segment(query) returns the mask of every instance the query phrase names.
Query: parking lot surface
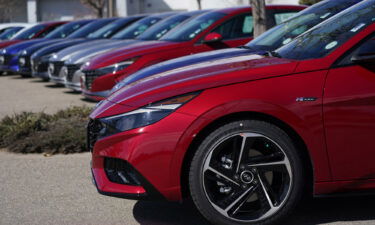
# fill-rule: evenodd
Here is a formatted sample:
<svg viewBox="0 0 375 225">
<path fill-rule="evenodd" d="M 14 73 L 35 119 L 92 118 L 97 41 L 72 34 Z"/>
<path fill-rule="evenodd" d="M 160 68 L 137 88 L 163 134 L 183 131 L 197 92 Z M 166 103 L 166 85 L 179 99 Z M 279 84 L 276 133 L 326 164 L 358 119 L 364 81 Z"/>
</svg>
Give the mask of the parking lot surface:
<svg viewBox="0 0 375 225">
<path fill-rule="evenodd" d="M 68 89 L 57 86 L 52 83 L 44 82 L 40 79 L 23 78 L 17 75 L 0 75 L 0 118 L 9 115 L 23 111 L 27 111 L 38 112 L 43 111 L 47 113 L 53 113 L 61 109 L 64 109 L 69 106 L 80 106 L 85 105 L 94 107 L 95 103 L 84 101 L 81 95 L 73 92 Z"/>
<path fill-rule="evenodd" d="M 90 159 L 90 153 L 45 157 L 40 154 L 31 154 L 27 155 L 7 153 L 0 149 L 0 225 L 16 225 L 21 224 L 40 225 L 59 224 L 80 225 L 131 225 L 135 224 L 150 225 L 204 225 L 208 224 L 194 209 L 190 204 L 137 201 L 113 198 L 99 195 L 91 182 L 91 177 L 89 165 Z M 0 117 L 22 111 L 44 111 L 50 113 L 63 109 L 71 105 L 95 105 L 82 100 L 80 95 L 71 93 L 66 89 L 56 87 L 49 83 L 40 82 L 36 79 L 23 79 L 16 76 L 0 76 Z M 284 223 L 290 225 L 330 224 L 341 225 L 361 224 L 370 225 L 375 224 L 375 196 L 315 199 L 311 202 L 301 207 Z"/>
</svg>

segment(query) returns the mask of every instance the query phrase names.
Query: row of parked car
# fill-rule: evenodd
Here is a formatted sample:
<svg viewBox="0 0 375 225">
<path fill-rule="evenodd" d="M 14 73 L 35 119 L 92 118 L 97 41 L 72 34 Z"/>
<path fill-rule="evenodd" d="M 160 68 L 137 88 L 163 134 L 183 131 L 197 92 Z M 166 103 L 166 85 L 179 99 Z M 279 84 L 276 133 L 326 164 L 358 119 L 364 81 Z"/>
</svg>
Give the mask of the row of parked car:
<svg viewBox="0 0 375 225">
<path fill-rule="evenodd" d="M 83 26 L 84 21 L 71 22 L 61 26 L 42 39 L 26 41 L 3 48 L 0 58 L 2 71 L 15 71 L 25 76 L 41 77 L 82 92 L 88 98 L 101 101 L 91 114 L 87 129 L 88 146 L 92 154 L 92 168 L 93 180 L 100 194 L 133 199 L 165 199 L 176 202 L 190 197 L 202 215 L 215 224 L 279 224 L 303 198 L 304 194 L 325 195 L 337 192 L 360 191 L 375 188 L 375 173 L 373 143 L 375 136 L 375 66 L 375 0 L 326 0 L 307 8 L 300 6 L 267 6 L 269 31 L 252 40 L 252 19 L 249 7 L 188 12 L 145 15 L 116 19 L 96 31 L 79 38 L 70 38 L 92 23 L 104 20 L 92 21 Z M 130 24 L 116 32 L 110 29 L 126 19 Z M 69 35 L 62 31 L 76 26 L 83 27 Z"/>
<path fill-rule="evenodd" d="M 81 91 L 88 98 L 95 100 L 100 100 L 107 97 L 114 85 L 124 78 L 145 67 L 185 55 L 225 48 L 241 46 L 251 40 L 253 31 L 253 23 L 250 7 L 234 8 L 185 12 L 171 12 L 147 15 L 139 15 L 122 18 L 111 18 L 91 20 L 82 20 L 70 22 L 58 22 L 40 23 L 15 36 L 10 40 L 0 42 L 0 71 L 19 74 L 25 77 L 34 76 L 60 84 L 77 91 Z M 302 10 L 306 6 L 286 5 L 273 6 L 267 6 L 268 28 L 280 23 Z"/>
</svg>

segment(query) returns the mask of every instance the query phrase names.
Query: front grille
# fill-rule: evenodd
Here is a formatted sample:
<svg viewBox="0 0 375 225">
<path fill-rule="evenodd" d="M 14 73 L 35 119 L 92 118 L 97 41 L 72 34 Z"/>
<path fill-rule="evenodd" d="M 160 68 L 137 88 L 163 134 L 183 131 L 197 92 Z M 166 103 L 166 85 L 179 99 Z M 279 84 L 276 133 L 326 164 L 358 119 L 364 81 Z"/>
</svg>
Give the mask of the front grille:
<svg viewBox="0 0 375 225">
<path fill-rule="evenodd" d="M 91 118 L 87 126 L 87 147 L 92 153 L 95 144 L 99 136 L 99 133 L 102 128 L 102 127 L 101 123 L 97 120 L 93 120 Z"/>
<path fill-rule="evenodd" d="M 85 79 L 85 85 L 88 91 L 89 90 L 90 90 L 95 79 L 104 74 L 102 74 L 95 70 L 86 70 L 82 71 L 84 73 Z"/>
<path fill-rule="evenodd" d="M 9 64 L 13 57 L 13 55 L 7 54 L 3 55 L 4 57 L 4 64 L 3 62 L 4 65 Z"/>
<path fill-rule="evenodd" d="M 80 66 L 75 64 L 69 64 L 71 65 L 66 65 L 67 67 L 67 72 L 68 70 L 67 77 L 67 81 L 72 82 L 73 76 L 76 71 L 80 69 Z"/>
<path fill-rule="evenodd" d="M 48 62 L 42 62 L 38 64 L 36 70 L 39 74 L 40 73 L 47 72 L 48 70 Z"/>
<path fill-rule="evenodd" d="M 55 61 L 50 63 L 53 63 L 54 67 L 53 72 L 51 75 L 57 77 L 58 77 L 61 69 L 64 65 L 64 62 L 62 61 Z"/>
</svg>

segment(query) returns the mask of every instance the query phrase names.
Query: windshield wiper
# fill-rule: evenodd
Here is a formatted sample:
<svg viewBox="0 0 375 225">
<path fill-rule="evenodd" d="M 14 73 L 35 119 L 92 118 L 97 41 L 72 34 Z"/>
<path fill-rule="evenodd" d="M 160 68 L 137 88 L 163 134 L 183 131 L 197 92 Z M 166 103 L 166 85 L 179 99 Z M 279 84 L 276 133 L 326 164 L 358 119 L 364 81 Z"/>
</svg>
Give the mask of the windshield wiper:
<svg viewBox="0 0 375 225">
<path fill-rule="evenodd" d="M 236 48 L 246 49 L 250 50 L 255 51 L 255 49 L 251 47 L 244 45 L 243 46 L 239 46 Z"/>
<path fill-rule="evenodd" d="M 275 51 L 269 51 L 267 52 L 269 56 L 280 58 L 282 58 L 282 56 L 278 53 Z"/>
</svg>

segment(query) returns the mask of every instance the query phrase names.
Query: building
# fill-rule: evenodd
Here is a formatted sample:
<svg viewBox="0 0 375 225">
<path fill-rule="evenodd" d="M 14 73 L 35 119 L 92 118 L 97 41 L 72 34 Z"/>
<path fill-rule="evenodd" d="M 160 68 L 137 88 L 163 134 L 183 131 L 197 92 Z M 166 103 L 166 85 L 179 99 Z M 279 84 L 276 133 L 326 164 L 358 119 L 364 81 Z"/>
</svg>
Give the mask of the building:
<svg viewBox="0 0 375 225">
<path fill-rule="evenodd" d="M 59 20 L 70 20 L 86 18 L 95 18 L 96 14 L 95 11 L 82 4 L 80 0 L 9 0 L 0 2 L 0 22 L 33 22 Z M 123 16 L 132 15 L 142 13 L 150 13 L 172 11 L 188 11 L 198 9 L 198 5 L 197 0 L 107 0 L 107 4 L 104 10 L 106 15 Z M 203 9 L 230 7 L 236 6 L 247 5 L 249 4 L 249 0 L 201 0 L 201 5 Z M 298 4 L 298 0 L 266 0 L 266 4 Z M 108 13 L 108 5 L 113 5 L 113 13 Z"/>
</svg>

